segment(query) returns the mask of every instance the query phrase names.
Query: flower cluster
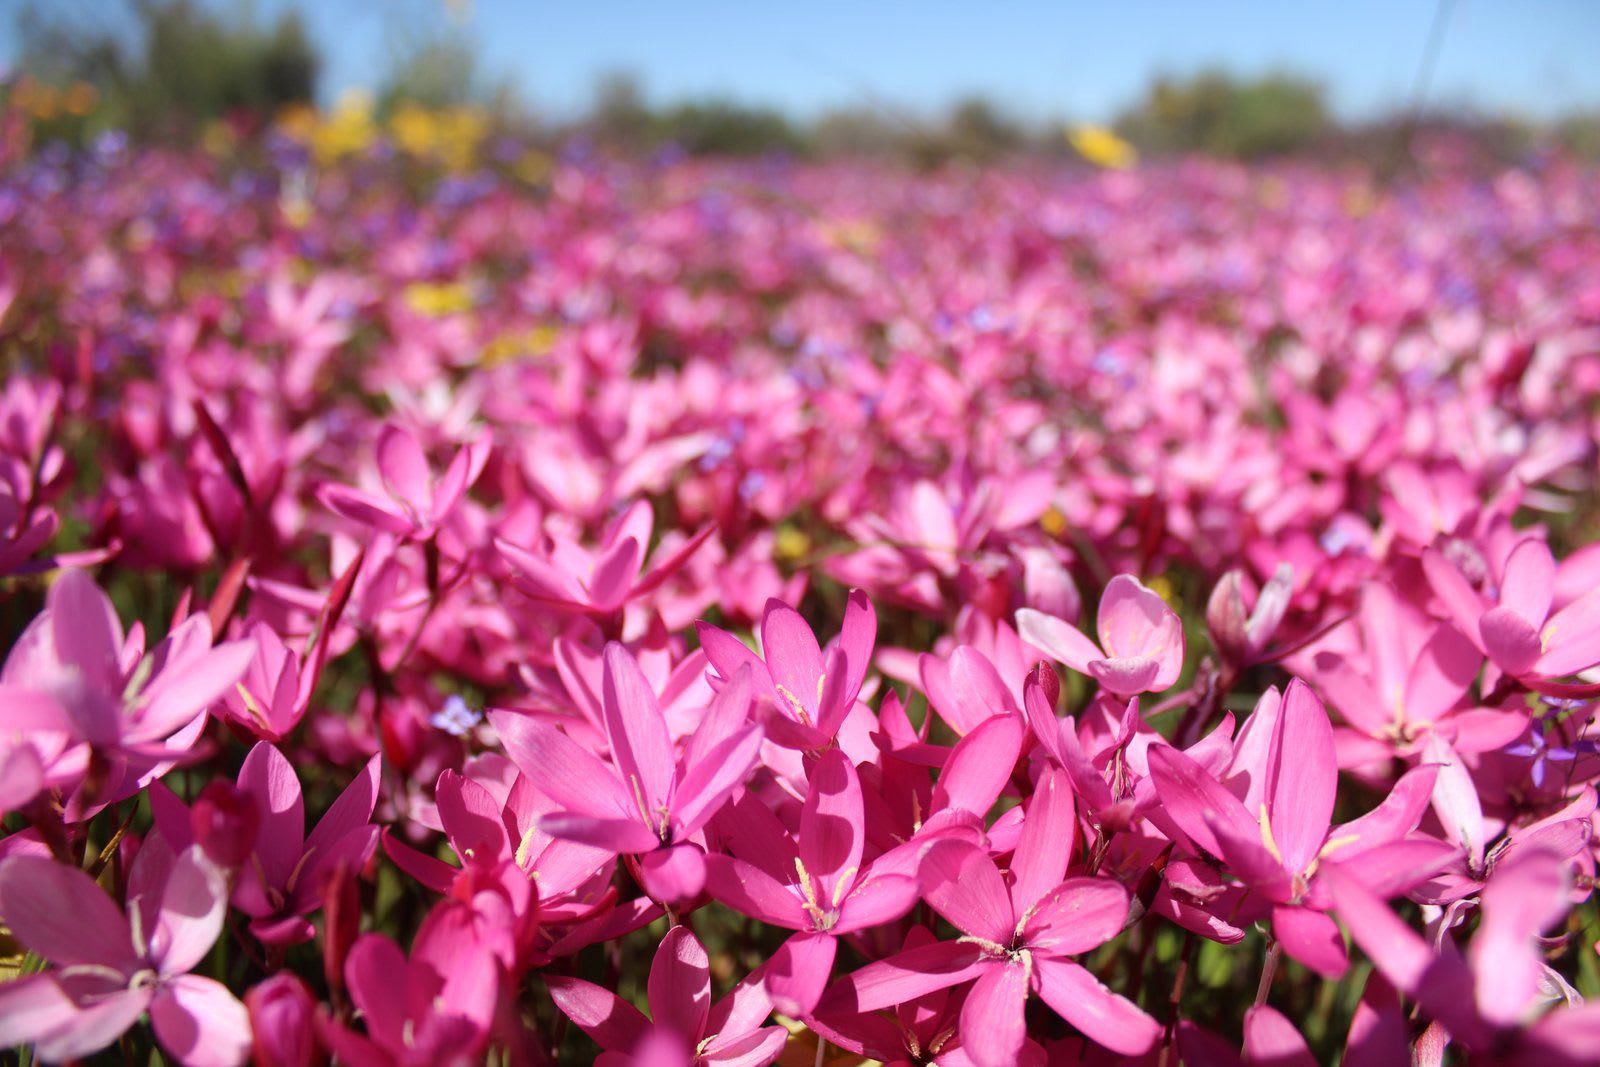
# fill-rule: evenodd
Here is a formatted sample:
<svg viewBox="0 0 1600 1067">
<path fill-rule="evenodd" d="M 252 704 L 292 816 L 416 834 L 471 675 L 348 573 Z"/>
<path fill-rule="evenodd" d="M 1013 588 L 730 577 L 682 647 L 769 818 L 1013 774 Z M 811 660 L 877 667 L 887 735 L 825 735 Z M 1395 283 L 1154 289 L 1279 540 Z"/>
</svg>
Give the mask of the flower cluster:
<svg viewBox="0 0 1600 1067">
<path fill-rule="evenodd" d="M 1591 1063 L 1600 1037 L 1600 920 L 1591 901 L 1600 759 L 1600 549 L 1594 541 L 1600 379 L 1600 172 L 1555 160 L 1487 176 L 1442 169 L 1384 188 L 1362 174 L 1194 163 L 1166 170 L 902 173 L 865 164 L 609 163 L 569 151 L 538 188 L 463 169 L 419 188 L 370 152 L 316 156 L 270 140 L 249 160 L 103 143 L 85 155 L 38 152 L 0 176 L 0 601 L 9 648 L 0 671 L 0 1042 L 57 1063 L 112 1048 L 200 1067 L 564 1062 L 737 1067 L 782 1063 L 1012 1064 L 1401 1062 Z"/>
</svg>

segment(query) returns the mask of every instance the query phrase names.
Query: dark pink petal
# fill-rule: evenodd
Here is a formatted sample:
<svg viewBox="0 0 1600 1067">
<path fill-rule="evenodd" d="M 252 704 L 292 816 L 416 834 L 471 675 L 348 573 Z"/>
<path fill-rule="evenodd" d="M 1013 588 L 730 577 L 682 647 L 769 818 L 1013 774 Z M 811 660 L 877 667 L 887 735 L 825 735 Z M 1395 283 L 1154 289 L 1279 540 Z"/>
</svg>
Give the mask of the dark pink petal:
<svg viewBox="0 0 1600 1067">
<path fill-rule="evenodd" d="M 706 879 L 705 855 L 699 845 L 684 843 L 643 853 L 639 858 L 639 872 L 643 887 L 653 899 L 674 905 L 684 904 L 699 896 L 705 887 Z"/>
<path fill-rule="evenodd" d="M 1522 1043 L 1524 1047 L 1512 1061 L 1515 1067 L 1582 1067 L 1592 1062 L 1596 1047 L 1600 1045 L 1600 1005 L 1592 1002 L 1551 1011 L 1526 1031 Z"/>
<path fill-rule="evenodd" d="M 640 543 L 629 537 L 614 545 L 596 561 L 587 588 L 590 603 L 599 611 L 609 612 L 620 608 L 626 600 L 641 565 L 644 550 Z"/>
<path fill-rule="evenodd" d="M 866 879 L 858 882 L 844 899 L 833 932 L 843 934 L 893 921 L 903 916 L 916 902 L 920 894 L 920 884 L 916 878 L 906 875 L 873 872 L 869 869 Z"/>
<path fill-rule="evenodd" d="M 703 622 L 696 622 L 696 633 L 702 649 L 715 672 L 723 680 L 731 680 L 741 667 L 748 666 L 752 671 L 752 680 L 758 687 L 765 686 L 770 690 L 771 676 L 766 663 L 738 638 L 727 632 Z"/>
<path fill-rule="evenodd" d="M 671 1028 L 695 1045 L 703 1035 L 711 1004 L 709 961 L 705 950 L 688 928 L 680 925 L 669 930 L 656 951 L 648 977 L 648 999 L 651 1016 L 656 1026 Z"/>
<path fill-rule="evenodd" d="M 306 852 L 327 850 L 352 831 L 368 825 L 378 797 L 382 757 L 374 755 L 348 784 L 306 839 Z"/>
<path fill-rule="evenodd" d="M 921 878 L 925 897 L 933 909 L 967 935 L 1002 945 L 1009 944 L 1016 930 L 1017 918 L 1013 911 L 1008 888 L 994 863 L 983 850 L 963 841 L 941 840 L 929 847 L 921 860 Z"/>
<path fill-rule="evenodd" d="M 681 839 L 695 833 L 721 808 L 733 791 L 745 782 L 757 760 L 763 736 L 759 726 L 749 725 L 728 737 L 696 763 L 686 764 L 686 773 L 673 798 L 674 837 Z"/>
<path fill-rule="evenodd" d="M 1324 913 L 1305 907 L 1281 905 L 1273 909 L 1273 932 L 1287 954 L 1329 980 L 1339 980 L 1348 968 L 1349 962 L 1343 939 L 1335 922 Z"/>
<path fill-rule="evenodd" d="M 855 767 L 842 749 L 834 748 L 824 753 L 810 769 L 808 793 L 802 810 L 798 843 L 800 859 L 815 887 L 818 899 L 826 905 L 848 892 L 860 870 L 865 842 L 862 789 Z"/>
<path fill-rule="evenodd" d="M 822 653 L 813 633 L 802 617 L 791 607 L 775 599 L 767 603 L 761 624 L 762 651 L 774 683 L 784 700 L 786 713 L 794 714 L 794 703 L 804 710 L 815 726 L 823 672 Z"/>
<path fill-rule="evenodd" d="M 1036 958 L 1034 963 L 1040 997 L 1061 1016 L 1092 1040 L 1112 1051 L 1128 1056 L 1141 1056 L 1150 1050 L 1162 1030 L 1160 1026 L 1130 1001 L 1110 991 L 1083 967 L 1069 961 L 1047 958 Z"/>
<path fill-rule="evenodd" d="M 1010 1067 L 1017 1062 L 1026 1034 L 1024 1015 L 1028 993 L 1029 974 L 1019 962 L 988 967 L 978 978 L 963 1005 L 960 1017 L 962 1047 L 976 1067 Z"/>
<path fill-rule="evenodd" d="M 606 646 L 604 657 L 603 716 L 613 759 L 624 780 L 640 793 L 647 809 L 646 817 L 653 822 L 665 823 L 664 810 L 670 805 L 676 767 L 673 744 L 654 691 L 634 658 L 623 645 L 613 642 Z"/>
<path fill-rule="evenodd" d="M 1238 839 L 1259 838 L 1259 824 L 1245 809 L 1238 799 L 1190 757 L 1167 745 L 1152 745 L 1148 755 L 1151 777 L 1167 814 L 1189 838 L 1215 856 L 1223 856 L 1207 815 L 1228 827 Z"/>
<path fill-rule="evenodd" d="M 599 986 L 577 979 L 546 974 L 545 981 L 553 1001 L 568 1018 L 607 1051 L 627 1052 L 633 1049 L 651 1028 L 651 1022 L 630 1004 Z"/>
<path fill-rule="evenodd" d="M 247 755 L 238 777 L 238 786 L 254 799 L 261 817 L 256 852 L 268 887 L 282 888 L 301 859 L 304 849 L 304 814 L 301 788 L 292 765 L 277 749 L 267 742 L 258 742 Z"/>
<path fill-rule="evenodd" d="M 847 690 L 849 685 L 847 659 L 843 649 L 834 644 L 825 655 L 824 670 L 817 698 L 816 728 L 820 733 L 830 738 L 835 737 L 854 705 L 854 696 Z"/>
<path fill-rule="evenodd" d="M 707 889 L 712 896 L 733 909 L 762 922 L 797 930 L 810 928 L 811 921 L 802 908 L 798 895 L 755 866 L 733 857 L 713 854 L 706 857 Z"/>
<path fill-rule="evenodd" d="M 1409 1024 L 1399 998 L 1380 974 L 1373 972 L 1369 977 L 1353 1016 L 1341 1067 L 1386 1067 L 1390 1064 L 1405 1062 L 1409 1055 Z"/>
<path fill-rule="evenodd" d="M 502 817 L 502 807 L 483 785 L 447 769 L 441 773 L 436 784 L 435 799 L 441 823 L 456 855 L 491 859 L 502 854 L 509 855 L 506 827 Z"/>
<path fill-rule="evenodd" d="M 402 1044 L 413 990 L 409 988 L 412 967 L 399 948 L 385 936 L 368 933 L 357 940 L 346 959 L 345 979 L 351 998 L 364 1017 L 369 1034 L 384 1045 Z"/>
<path fill-rule="evenodd" d="M 660 838 L 636 818 L 598 816 L 580 812 L 561 811 L 551 813 L 541 817 L 538 822 L 539 829 L 554 837 L 619 854 L 645 853 L 656 849 L 663 843 Z"/>
<path fill-rule="evenodd" d="M 978 726 L 956 745 L 938 778 L 932 801 L 932 810 L 961 809 L 985 817 L 1010 778 L 1020 753 L 1025 728 L 1019 716 L 1007 714 L 994 717 Z"/>
<path fill-rule="evenodd" d="M 875 610 L 869 597 L 862 590 L 852 590 L 848 597 L 838 642 L 846 657 L 848 663 L 846 692 L 852 701 L 859 692 L 870 667 L 877 629 Z"/>
<path fill-rule="evenodd" d="M 0 866 L 0 915 L 16 940 L 40 956 L 61 966 L 88 965 L 106 966 L 130 972 L 136 963 L 129 924 L 123 914 L 84 871 L 40 856 L 23 854 L 9 857 Z"/>
<path fill-rule="evenodd" d="M 234 1067 L 245 1062 L 251 1048 L 250 1023 L 246 1008 L 221 982 L 205 977 L 185 975 L 165 984 L 149 1005 L 151 1021 L 160 1045 L 186 1067 Z"/>
<path fill-rule="evenodd" d="M 637 800 L 607 765 L 552 725 L 515 712 L 492 710 L 487 714 L 508 756 L 539 790 L 561 808 L 614 818 L 642 818 Z"/>
<path fill-rule="evenodd" d="M 1293 877 L 1276 855 L 1268 850 L 1259 833 L 1239 835 L 1233 827 L 1208 813 L 1206 819 L 1220 850 L 1219 854 L 1231 871 L 1256 892 L 1270 900 L 1281 902 L 1289 900 L 1294 895 Z"/>
<path fill-rule="evenodd" d="M 1064 882 L 1045 896 L 1025 919 L 1023 935 L 1029 947 L 1043 956 L 1061 956 L 1074 955 L 1099 946 L 1119 934 L 1127 920 L 1130 904 L 1128 891 L 1121 885 L 1108 879 L 1093 877 L 1075 877 Z"/>
<path fill-rule="evenodd" d="M 1011 863 L 1012 885 L 1011 893 L 1014 905 L 1020 911 L 1025 912 L 1063 881 L 1073 847 L 1076 825 L 1071 786 L 1065 771 L 1050 768 L 1041 775 L 1027 808 L 1026 819 Z"/>
<path fill-rule="evenodd" d="M 764 967 L 765 982 L 774 1007 L 780 1012 L 793 1018 L 801 1018 L 810 1014 L 816 1007 L 831 974 L 838 940 L 830 933 L 816 932 L 801 932 L 793 935 L 783 943 Z"/>
<path fill-rule="evenodd" d="M 381 840 L 384 851 L 400 870 L 433 892 L 444 893 L 451 887 L 458 869 L 431 855 L 426 854 L 406 844 L 385 827 Z"/>
<path fill-rule="evenodd" d="M 1337 763 L 1331 723 L 1323 706 L 1305 683 L 1293 678 L 1284 693 L 1269 757 L 1267 787 L 1272 833 L 1284 866 L 1293 873 L 1307 871 L 1328 837 L 1337 787 Z"/>
<path fill-rule="evenodd" d="M 1244 1060 L 1253 1067 L 1317 1067 L 1317 1063 L 1304 1039 L 1290 1021 L 1273 1007 L 1264 1004 L 1254 1006 L 1246 1011 L 1244 1025 Z"/>
<path fill-rule="evenodd" d="M 872 963 L 843 977 L 827 994 L 819 1006 L 819 1012 L 859 1013 L 903 1004 L 923 995 L 963 983 L 979 975 L 988 967 L 1000 965 L 974 944 L 951 941 L 924 945 Z"/>
</svg>

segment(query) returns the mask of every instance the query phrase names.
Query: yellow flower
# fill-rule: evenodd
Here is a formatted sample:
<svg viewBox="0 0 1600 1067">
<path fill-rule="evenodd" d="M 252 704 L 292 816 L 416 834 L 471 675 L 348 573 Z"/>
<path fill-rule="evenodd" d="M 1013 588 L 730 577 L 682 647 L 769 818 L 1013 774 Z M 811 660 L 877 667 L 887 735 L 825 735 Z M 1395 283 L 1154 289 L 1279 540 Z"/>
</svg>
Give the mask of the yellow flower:
<svg viewBox="0 0 1600 1067">
<path fill-rule="evenodd" d="M 805 532 L 795 527 L 786 525 L 778 528 L 775 535 L 774 554 L 781 559 L 791 561 L 800 559 L 810 552 L 812 545 L 811 540 Z"/>
<path fill-rule="evenodd" d="M 473 305 L 472 295 L 466 285 L 460 282 L 448 283 L 437 283 L 420 281 L 409 284 L 403 292 L 403 299 L 413 311 L 428 317 L 441 317 L 469 310 Z"/>
<path fill-rule="evenodd" d="M 1138 163 L 1138 150 L 1107 127 L 1093 124 L 1080 124 L 1069 128 L 1066 135 L 1070 144 L 1083 158 L 1097 166 L 1113 169 L 1126 169 Z"/>
</svg>

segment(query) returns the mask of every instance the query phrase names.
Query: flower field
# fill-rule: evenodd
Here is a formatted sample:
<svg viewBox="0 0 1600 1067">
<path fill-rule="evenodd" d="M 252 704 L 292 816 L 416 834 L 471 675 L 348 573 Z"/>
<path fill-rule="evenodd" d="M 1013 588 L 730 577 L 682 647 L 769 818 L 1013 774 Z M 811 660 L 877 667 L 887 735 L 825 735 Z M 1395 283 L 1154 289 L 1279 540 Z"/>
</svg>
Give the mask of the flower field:
<svg viewBox="0 0 1600 1067">
<path fill-rule="evenodd" d="M 0 157 L 0 622 L 7 651 L 0 677 L 0 1044 L 31 1060 L 190 1064 L 945 1064 L 1587 1064 L 1600 1046 L 1600 918 L 1593 903 L 1600 682 L 1600 171 L 1552 157 L 1516 170 L 1438 163 L 1397 179 L 1313 164 L 902 169 L 883 163 L 616 161 L 488 144 L 479 130 L 421 130 L 414 153 L 337 126 L 177 151 L 104 138 L 85 151 L 4 149 Z"/>
</svg>

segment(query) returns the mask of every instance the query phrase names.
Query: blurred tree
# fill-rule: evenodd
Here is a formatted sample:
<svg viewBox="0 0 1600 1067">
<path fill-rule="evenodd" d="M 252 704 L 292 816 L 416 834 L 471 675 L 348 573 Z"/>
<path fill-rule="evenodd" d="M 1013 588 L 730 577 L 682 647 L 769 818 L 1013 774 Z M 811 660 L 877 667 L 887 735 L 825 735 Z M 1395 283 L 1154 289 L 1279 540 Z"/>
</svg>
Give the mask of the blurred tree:
<svg viewBox="0 0 1600 1067">
<path fill-rule="evenodd" d="M 1288 154 L 1308 148 L 1331 128 L 1320 84 L 1292 74 L 1276 73 L 1245 81 L 1220 71 L 1206 71 L 1181 81 L 1162 76 L 1152 83 L 1141 100 L 1117 119 L 1118 131 L 1145 150 L 1158 153 L 1198 152 L 1230 158 L 1251 159 Z"/>
</svg>

